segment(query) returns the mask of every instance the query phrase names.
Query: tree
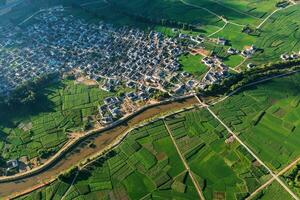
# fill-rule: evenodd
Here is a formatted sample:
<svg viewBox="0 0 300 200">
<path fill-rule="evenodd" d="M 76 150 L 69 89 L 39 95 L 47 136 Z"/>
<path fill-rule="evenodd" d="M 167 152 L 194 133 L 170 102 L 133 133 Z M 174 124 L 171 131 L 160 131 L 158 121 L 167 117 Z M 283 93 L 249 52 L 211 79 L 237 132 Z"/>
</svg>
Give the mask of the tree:
<svg viewBox="0 0 300 200">
<path fill-rule="evenodd" d="M 0 169 L 2 167 L 3 169 L 6 165 L 6 162 L 2 156 L 0 156 Z"/>
</svg>

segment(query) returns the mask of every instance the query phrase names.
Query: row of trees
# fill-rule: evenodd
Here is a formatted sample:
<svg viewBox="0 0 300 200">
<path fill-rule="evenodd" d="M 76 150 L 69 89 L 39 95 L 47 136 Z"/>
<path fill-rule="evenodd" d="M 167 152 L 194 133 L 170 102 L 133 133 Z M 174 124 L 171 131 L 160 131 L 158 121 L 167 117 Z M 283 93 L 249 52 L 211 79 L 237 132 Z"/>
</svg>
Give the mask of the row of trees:
<svg viewBox="0 0 300 200">
<path fill-rule="evenodd" d="M 286 62 L 281 61 L 279 62 L 266 64 L 255 68 L 250 70 L 245 71 L 238 74 L 233 75 L 230 77 L 224 79 L 219 83 L 211 85 L 203 92 L 206 95 L 216 95 L 227 94 L 252 82 L 254 82 L 260 80 L 260 79 L 272 76 L 282 74 L 288 71 L 289 70 L 296 70 L 300 69 L 300 59 L 296 59 L 298 60 L 294 60 Z"/>
<path fill-rule="evenodd" d="M 150 18 L 149 16 L 145 16 L 141 14 L 138 14 L 134 12 L 130 12 L 119 6 L 118 4 L 111 2 L 107 2 L 109 5 L 111 10 L 133 19 L 136 21 L 147 24 L 154 25 L 169 26 L 167 27 L 177 28 L 185 30 L 197 30 L 196 26 L 193 25 L 188 23 L 167 19 Z M 94 12 L 87 8 L 83 6 L 81 6 L 73 2 L 72 7 L 83 10 L 85 12 L 98 18 L 101 18 L 106 17 Z"/>
</svg>

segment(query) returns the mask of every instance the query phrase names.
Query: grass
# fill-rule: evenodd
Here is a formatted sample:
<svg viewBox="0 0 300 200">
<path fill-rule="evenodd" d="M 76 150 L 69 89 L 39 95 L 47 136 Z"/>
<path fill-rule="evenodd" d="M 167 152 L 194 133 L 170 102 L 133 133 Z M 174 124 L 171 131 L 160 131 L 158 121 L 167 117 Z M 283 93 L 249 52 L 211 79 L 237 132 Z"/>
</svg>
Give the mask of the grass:
<svg viewBox="0 0 300 200">
<path fill-rule="evenodd" d="M 203 57 L 204 56 L 199 55 L 195 55 L 187 54 L 189 55 L 184 55 L 179 58 L 180 59 L 179 61 L 181 65 L 183 71 L 184 71 L 199 77 L 204 74 L 208 71 L 208 69 L 201 61 Z"/>
<path fill-rule="evenodd" d="M 224 60 L 224 64 L 232 68 L 234 68 L 243 62 L 244 58 L 239 55 L 233 55 L 231 56 L 230 56 Z"/>
</svg>

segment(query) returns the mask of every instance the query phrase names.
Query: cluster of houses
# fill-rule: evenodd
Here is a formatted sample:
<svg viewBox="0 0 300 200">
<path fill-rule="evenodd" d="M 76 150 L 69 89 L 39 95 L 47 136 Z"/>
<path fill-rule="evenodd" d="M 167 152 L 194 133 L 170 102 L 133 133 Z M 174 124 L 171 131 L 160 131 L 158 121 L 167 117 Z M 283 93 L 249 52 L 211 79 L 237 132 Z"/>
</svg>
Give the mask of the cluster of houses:
<svg viewBox="0 0 300 200">
<path fill-rule="evenodd" d="M 123 81 L 127 82 L 128 86 L 134 87 L 139 84 L 165 91 L 168 84 L 166 78 L 179 70 L 180 66 L 178 58 L 184 51 L 180 46 L 176 38 L 165 38 L 162 34 L 155 32 L 146 33 L 140 30 L 126 27 L 117 27 L 99 22 L 99 24 L 88 24 L 83 21 L 72 16 L 67 16 L 62 7 L 55 7 L 40 13 L 33 18 L 34 22 L 24 28 L 9 26 L 0 28 L 0 93 L 7 93 L 26 81 L 31 80 L 46 73 L 59 72 L 65 72 L 73 69 L 77 69 L 83 72 L 89 78 L 95 80 L 106 80 L 102 86 L 104 90 L 111 91 Z"/>
<path fill-rule="evenodd" d="M 300 50 L 298 53 L 287 54 L 283 54 L 279 57 L 284 61 L 292 60 L 299 59 L 300 57 Z"/>
<path fill-rule="evenodd" d="M 0 166 L 0 176 L 6 175 L 5 176 L 12 174 L 18 173 L 19 171 L 19 161 L 17 160 L 9 160 L 3 165 L 5 166 L 1 165 Z"/>
<path fill-rule="evenodd" d="M 207 87 L 205 86 L 213 84 L 223 78 L 228 76 L 229 74 L 228 70 L 230 69 L 222 62 L 222 60 L 215 55 L 211 56 L 202 58 L 202 62 L 209 68 L 209 70 L 205 75 L 202 81 L 203 81 L 202 87 Z"/>
<path fill-rule="evenodd" d="M 139 101 L 144 101 L 149 100 L 155 91 L 156 89 L 148 87 L 146 88 L 139 88 L 138 91 L 139 92 L 133 91 L 121 94 L 120 96 L 114 96 L 108 97 L 104 99 L 104 104 L 98 107 L 99 114 L 100 118 L 100 122 L 102 125 L 106 125 L 111 124 L 111 123 L 129 113 L 124 109 L 124 105 L 128 102 L 131 106 Z M 133 111 L 131 110 L 130 114 Z"/>
</svg>

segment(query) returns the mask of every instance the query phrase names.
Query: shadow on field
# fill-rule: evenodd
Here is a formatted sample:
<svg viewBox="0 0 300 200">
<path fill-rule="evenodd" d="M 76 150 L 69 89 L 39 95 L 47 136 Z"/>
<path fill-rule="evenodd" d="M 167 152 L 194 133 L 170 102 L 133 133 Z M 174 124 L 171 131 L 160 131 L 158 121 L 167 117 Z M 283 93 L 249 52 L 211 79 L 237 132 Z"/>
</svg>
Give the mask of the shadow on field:
<svg viewBox="0 0 300 200">
<path fill-rule="evenodd" d="M 16 128 L 16 127 L 20 121 L 27 120 L 29 121 L 31 116 L 35 116 L 41 113 L 44 113 L 51 112 L 55 111 L 55 106 L 54 102 L 49 99 L 49 96 L 55 93 L 55 91 L 62 89 L 65 85 L 61 82 L 57 82 L 57 83 L 49 85 L 43 86 L 39 90 L 36 95 L 36 99 L 32 103 L 26 104 L 20 104 L 22 103 L 8 105 L 5 103 L 0 104 L 0 127 L 2 126 L 8 128 Z"/>
<path fill-rule="evenodd" d="M 78 182 L 82 181 L 87 180 L 92 176 L 92 171 L 96 170 L 96 168 L 98 168 L 102 167 L 105 162 L 111 158 L 117 155 L 117 153 L 113 150 L 112 150 L 103 157 L 101 157 L 89 165 L 79 172 L 79 173 L 76 180 L 75 185 Z"/>
</svg>

